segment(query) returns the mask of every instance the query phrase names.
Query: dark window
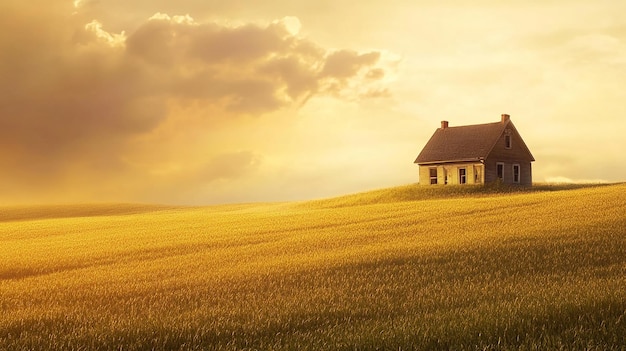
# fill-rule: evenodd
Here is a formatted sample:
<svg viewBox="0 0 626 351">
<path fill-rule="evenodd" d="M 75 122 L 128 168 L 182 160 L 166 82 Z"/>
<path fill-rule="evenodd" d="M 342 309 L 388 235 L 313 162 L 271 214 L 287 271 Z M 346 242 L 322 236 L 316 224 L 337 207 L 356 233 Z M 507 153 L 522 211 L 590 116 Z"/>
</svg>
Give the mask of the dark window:
<svg viewBox="0 0 626 351">
<path fill-rule="evenodd" d="M 430 184 L 437 184 L 437 168 L 431 168 L 429 169 L 430 179 Z"/>
<path fill-rule="evenodd" d="M 483 167 L 481 166 L 474 166 L 474 173 L 475 179 L 474 183 L 479 184 L 483 182 L 484 180 L 482 176 Z"/>
<path fill-rule="evenodd" d="M 519 183 L 520 181 L 520 165 L 516 165 L 518 164 L 514 165 L 513 166 L 513 180 L 515 183 Z"/>
<path fill-rule="evenodd" d="M 460 168 L 459 171 L 459 184 L 466 184 L 466 169 L 464 168 Z"/>
<path fill-rule="evenodd" d="M 509 135 L 505 135 L 505 147 L 506 149 L 510 149 L 512 144 L 511 140 L 511 136 Z"/>
<path fill-rule="evenodd" d="M 497 178 L 501 180 L 504 180 L 504 164 L 502 163 L 497 163 Z"/>
</svg>

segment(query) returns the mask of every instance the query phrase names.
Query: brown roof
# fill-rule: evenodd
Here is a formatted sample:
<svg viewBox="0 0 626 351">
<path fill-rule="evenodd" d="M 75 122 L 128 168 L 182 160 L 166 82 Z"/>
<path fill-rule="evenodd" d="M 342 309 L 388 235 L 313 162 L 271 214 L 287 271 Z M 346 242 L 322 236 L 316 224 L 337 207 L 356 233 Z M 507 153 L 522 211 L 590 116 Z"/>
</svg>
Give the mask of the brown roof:
<svg viewBox="0 0 626 351">
<path fill-rule="evenodd" d="M 491 151 L 511 120 L 509 120 L 504 123 L 500 122 L 484 124 L 453 127 L 441 128 L 437 129 L 422 151 L 421 151 L 414 163 L 424 163 L 448 161 L 467 161 L 485 159 Z"/>
</svg>

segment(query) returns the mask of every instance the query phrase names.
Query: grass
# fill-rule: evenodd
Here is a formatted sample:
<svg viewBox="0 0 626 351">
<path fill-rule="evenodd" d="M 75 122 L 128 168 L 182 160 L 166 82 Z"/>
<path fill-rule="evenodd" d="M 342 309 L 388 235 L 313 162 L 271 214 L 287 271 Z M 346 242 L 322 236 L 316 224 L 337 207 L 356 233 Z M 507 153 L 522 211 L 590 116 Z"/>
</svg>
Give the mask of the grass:
<svg viewBox="0 0 626 351">
<path fill-rule="evenodd" d="M 21 208 L 3 208 L 0 217 L 0 349 L 143 350 L 261 349 L 266 350 L 367 350 L 371 349 L 530 350 L 557 349 L 622 350 L 626 325 L 626 184 L 586 187 L 540 185 L 533 190 L 406 186 L 332 199 L 295 203 L 232 205 L 196 208 L 132 205 L 38 207 L 36 212 Z"/>
</svg>

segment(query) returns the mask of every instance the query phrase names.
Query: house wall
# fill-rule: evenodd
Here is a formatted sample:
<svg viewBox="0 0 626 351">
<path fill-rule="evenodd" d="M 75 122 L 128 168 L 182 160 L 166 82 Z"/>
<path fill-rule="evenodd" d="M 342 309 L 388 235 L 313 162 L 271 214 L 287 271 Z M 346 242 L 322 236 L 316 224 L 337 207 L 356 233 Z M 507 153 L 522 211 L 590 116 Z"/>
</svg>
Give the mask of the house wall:
<svg viewBox="0 0 626 351">
<path fill-rule="evenodd" d="M 517 184 L 527 186 L 532 186 L 532 164 L 529 162 L 523 162 L 515 160 L 506 160 L 491 158 L 485 162 L 485 183 L 495 182 L 498 180 L 497 175 L 497 163 L 503 163 L 504 177 L 501 183 L 508 184 Z M 520 183 L 514 183 L 513 170 L 513 165 L 517 163 L 520 167 Z"/>
<path fill-rule="evenodd" d="M 430 175 L 429 171 L 431 167 L 427 166 L 419 165 L 419 184 L 424 185 L 430 185 Z"/>
<path fill-rule="evenodd" d="M 532 170 L 531 157 L 524 145 L 520 135 L 511 122 L 508 127 L 498 140 L 485 162 L 485 183 L 488 183 L 497 181 L 497 163 L 504 163 L 504 178 L 502 182 L 505 184 L 517 184 L 528 186 L 532 185 Z M 515 183 L 513 175 L 513 164 L 520 164 L 520 183 Z M 505 137 L 507 134 L 511 136 L 511 147 L 507 150 L 505 142 Z"/>
<path fill-rule="evenodd" d="M 450 184 L 448 185 L 460 184 L 459 169 L 464 168 L 466 169 L 466 184 L 484 184 L 485 180 L 485 169 L 483 164 L 478 162 L 479 163 L 450 163 L 426 165 L 419 165 L 419 183 L 423 185 L 430 185 L 430 168 L 437 168 L 437 185 L 441 185 Z"/>
</svg>

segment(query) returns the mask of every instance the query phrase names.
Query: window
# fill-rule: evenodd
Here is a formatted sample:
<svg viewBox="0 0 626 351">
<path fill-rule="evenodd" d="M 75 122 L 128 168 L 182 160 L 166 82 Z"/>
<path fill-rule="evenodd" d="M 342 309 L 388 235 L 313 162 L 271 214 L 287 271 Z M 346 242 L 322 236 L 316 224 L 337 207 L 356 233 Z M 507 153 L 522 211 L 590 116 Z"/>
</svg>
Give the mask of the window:
<svg viewBox="0 0 626 351">
<path fill-rule="evenodd" d="M 496 166 L 497 174 L 497 178 L 503 181 L 504 179 L 504 163 L 497 163 Z"/>
<path fill-rule="evenodd" d="M 430 184 L 437 184 L 437 168 L 430 168 L 429 170 L 430 180 Z"/>
<path fill-rule="evenodd" d="M 518 164 L 514 164 L 513 167 L 513 179 L 514 183 L 520 183 L 520 165 Z"/>
<path fill-rule="evenodd" d="M 464 168 L 459 168 L 459 184 L 466 184 L 466 169 Z"/>
<path fill-rule="evenodd" d="M 511 135 L 505 135 L 505 148 L 507 149 L 511 149 L 512 144 Z"/>
<path fill-rule="evenodd" d="M 475 176 L 474 183 L 478 184 L 481 183 L 482 183 L 481 176 L 481 169 L 479 166 L 475 166 L 474 169 L 474 178 Z"/>
</svg>

